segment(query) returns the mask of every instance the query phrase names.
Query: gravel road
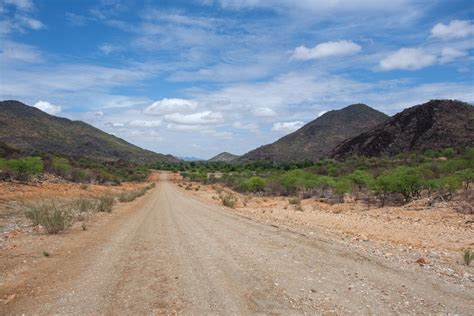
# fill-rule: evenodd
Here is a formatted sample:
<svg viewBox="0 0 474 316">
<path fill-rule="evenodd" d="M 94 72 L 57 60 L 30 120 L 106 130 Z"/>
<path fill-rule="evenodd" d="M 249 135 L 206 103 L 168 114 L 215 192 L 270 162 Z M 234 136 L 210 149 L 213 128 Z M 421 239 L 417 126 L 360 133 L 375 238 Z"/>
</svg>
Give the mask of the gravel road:
<svg viewBox="0 0 474 316">
<path fill-rule="evenodd" d="M 156 187 L 134 204 L 135 210 L 126 216 L 111 222 L 102 231 L 103 236 L 76 248 L 84 247 L 84 256 L 76 256 L 72 262 L 51 261 L 54 269 L 61 269 L 66 280 L 41 285 L 43 296 L 24 298 L 8 306 L 7 313 L 54 314 L 245 314 L 387 314 L 440 313 L 471 314 L 474 310 L 474 294 L 459 285 L 438 280 L 433 276 L 406 271 L 353 249 L 345 248 L 341 244 L 329 242 L 325 239 L 309 238 L 295 232 L 236 215 L 229 209 L 208 205 L 190 195 L 167 180 L 164 174 Z"/>
</svg>

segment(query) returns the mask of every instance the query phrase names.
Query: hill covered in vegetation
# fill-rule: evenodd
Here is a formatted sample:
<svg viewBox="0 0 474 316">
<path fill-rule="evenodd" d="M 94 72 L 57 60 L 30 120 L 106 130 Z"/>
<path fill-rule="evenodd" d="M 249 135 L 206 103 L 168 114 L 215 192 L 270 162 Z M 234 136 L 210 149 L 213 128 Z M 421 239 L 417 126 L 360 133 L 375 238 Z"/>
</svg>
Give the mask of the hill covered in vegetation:
<svg viewBox="0 0 474 316">
<path fill-rule="evenodd" d="M 211 162 L 221 161 L 228 162 L 236 160 L 239 156 L 227 152 L 223 152 L 209 159 L 208 161 Z"/>
<path fill-rule="evenodd" d="M 76 159 L 84 158 L 95 161 L 108 162 L 114 162 L 123 161 L 141 164 L 159 161 L 177 161 L 176 157 L 156 153 L 143 149 L 115 136 L 109 134 L 81 121 L 72 121 L 68 119 L 50 115 L 40 110 L 17 101 L 1 101 L 0 106 L 0 153 L 10 156 L 14 154 L 25 156 L 48 154 L 65 156 Z"/>
</svg>

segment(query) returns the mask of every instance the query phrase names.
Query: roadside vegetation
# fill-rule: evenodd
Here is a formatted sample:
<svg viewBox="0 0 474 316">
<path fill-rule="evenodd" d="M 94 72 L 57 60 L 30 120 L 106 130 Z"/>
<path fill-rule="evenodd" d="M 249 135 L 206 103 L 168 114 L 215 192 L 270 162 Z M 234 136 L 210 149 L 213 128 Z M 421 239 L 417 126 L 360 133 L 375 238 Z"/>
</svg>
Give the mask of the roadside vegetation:
<svg viewBox="0 0 474 316">
<path fill-rule="evenodd" d="M 120 202 L 130 202 L 143 195 L 150 189 L 154 187 L 154 183 L 143 188 L 124 192 L 115 195 L 107 194 L 97 197 L 83 197 L 69 201 L 48 201 L 41 203 L 27 206 L 25 212 L 26 218 L 30 220 L 33 226 L 41 226 L 49 234 L 56 234 L 61 232 L 68 228 L 78 221 L 82 222 L 82 229 L 87 230 L 87 223 L 96 212 L 103 212 L 112 213 L 113 207 L 117 200 Z"/>
<path fill-rule="evenodd" d="M 472 183 L 474 179 L 474 148 L 469 148 L 462 152 L 457 152 L 451 148 L 439 151 L 429 150 L 421 154 L 410 154 L 393 157 L 372 158 L 356 157 L 345 161 L 325 160 L 314 162 L 281 163 L 268 161 L 227 163 L 223 162 L 199 162 L 157 163 L 153 168 L 178 172 L 188 181 L 210 184 L 220 184 L 238 192 L 272 196 L 289 196 L 299 199 L 314 198 L 331 203 L 343 202 L 345 198 L 365 201 L 369 206 L 402 205 L 423 197 L 428 198 L 433 202 L 457 199 L 464 201 L 466 207 L 459 211 L 473 213 Z"/>
<path fill-rule="evenodd" d="M 117 185 L 124 181 L 131 182 L 137 182 L 144 181 L 150 173 L 149 168 L 145 166 L 127 162 L 120 161 L 116 162 L 99 162 L 83 158 L 77 159 L 71 159 L 47 154 L 39 156 L 25 157 L 14 159 L 10 159 L 0 158 L 0 181 L 9 181 L 14 180 L 27 182 L 39 177 L 46 173 L 55 175 L 69 181 L 80 183 L 89 183 L 110 184 Z"/>
</svg>

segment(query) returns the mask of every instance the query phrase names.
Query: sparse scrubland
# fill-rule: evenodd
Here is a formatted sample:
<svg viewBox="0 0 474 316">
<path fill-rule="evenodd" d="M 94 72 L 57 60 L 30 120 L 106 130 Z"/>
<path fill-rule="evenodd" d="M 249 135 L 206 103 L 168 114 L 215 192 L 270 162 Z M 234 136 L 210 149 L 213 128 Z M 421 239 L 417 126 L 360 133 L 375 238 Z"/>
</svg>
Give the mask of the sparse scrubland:
<svg viewBox="0 0 474 316">
<path fill-rule="evenodd" d="M 113 211 L 113 207 L 117 200 L 120 202 L 130 202 L 143 195 L 150 189 L 154 187 L 154 183 L 143 188 L 126 191 L 114 195 L 110 194 L 106 194 L 96 197 L 81 197 L 77 199 L 62 201 L 47 200 L 43 202 L 30 204 L 25 207 L 25 217 L 31 221 L 33 226 L 41 226 L 49 234 L 56 234 L 61 232 L 76 222 L 83 221 L 83 230 L 86 230 L 87 225 L 86 223 L 95 212 L 105 212 L 110 213 Z"/>
<path fill-rule="evenodd" d="M 458 153 L 452 147 L 439 151 L 429 150 L 421 154 L 400 155 L 395 157 L 370 158 L 356 157 L 345 161 L 323 160 L 315 162 L 281 163 L 267 161 L 234 163 L 216 162 L 203 162 L 157 163 L 156 168 L 178 172 L 187 180 L 209 184 L 221 184 L 239 193 L 250 193 L 262 196 L 292 196 L 300 198 L 316 198 L 327 203 L 340 203 L 346 198 L 365 201 L 368 206 L 402 205 L 420 198 L 429 198 L 432 203 L 457 199 L 466 201 L 466 207 L 459 211 L 473 213 L 472 202 L 471 185 L 474 180 L 474 147 Z"/>
</svg>

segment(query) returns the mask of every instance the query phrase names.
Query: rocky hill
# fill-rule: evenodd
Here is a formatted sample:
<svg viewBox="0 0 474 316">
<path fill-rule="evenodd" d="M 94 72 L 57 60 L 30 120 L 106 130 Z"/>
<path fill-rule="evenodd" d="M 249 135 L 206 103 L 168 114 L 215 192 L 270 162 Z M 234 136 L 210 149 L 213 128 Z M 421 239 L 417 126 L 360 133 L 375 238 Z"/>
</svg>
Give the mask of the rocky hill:
<svg viewBox="0 0 474 316">
<path fill-rule="evenodd" d="M 141 163 L 159 161 L 178 161 L 174 156 L 159 154 L 141 148 L 100 130 L 81 121 L 75 121 L 50 115 L 36 108 L 28 106 L 19 101 L 0 101 L 0 135 L 1 153 L 9 154 L 14 153 L 24 155 L 50 153 L 79 158 L 83 157 L 99 161 L 116 161 L 120 160 Z"/>
<path fill-rule="evenodd" d="M 408 152 L 422 152 L 428 149 L 440 149 L 452 147 L 458 149 L 474 146 L 474 107 L 468 103 L 452 100 L 432 100 L 427 103 L 411 107 L 397 114 L 382 124 L 366 132 L 345 141 L 332 151 L 331 156 L 335 158 L 345 158 L 355 155 L 371 157 L 371 156 L 392 155 Z"/>
<path fill-rule="evenodd" d="M 317 118 L 296 131 L 282 138 L 271 144 L 260 147 L 245 154 L 241 159 L 246 160 L 263 160 L 286 161 L 318 160 L 322 158 L 326 158 L 333 149 L 343 141 L 348 138 L 356 136 L 385 121 L 388 116 L 364 104 L 354 104 L 342 109 L 330 111 Z"/>
<path fill-rule="evenodd" d="M 239 156 L 227 152 L 223 152 L 213 157 L 208 160 L 210 162 L 214 162 L 219 161 L 228 162 L 236 160 Z"/>
</svg>

